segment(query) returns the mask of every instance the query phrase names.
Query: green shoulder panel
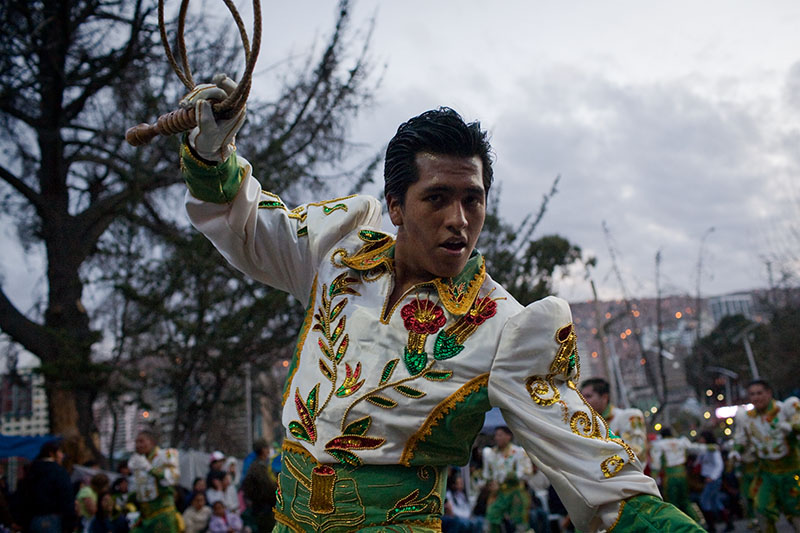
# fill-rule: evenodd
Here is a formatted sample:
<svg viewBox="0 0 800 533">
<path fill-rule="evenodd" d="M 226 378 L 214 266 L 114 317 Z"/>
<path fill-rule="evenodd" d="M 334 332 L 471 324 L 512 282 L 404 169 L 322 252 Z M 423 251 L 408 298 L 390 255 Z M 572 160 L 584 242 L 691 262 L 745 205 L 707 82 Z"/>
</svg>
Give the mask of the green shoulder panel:
<svg viewBox="0 0 800 533">
<path fill-rule="evenodd" d="M 200 159 L 192 152 L 185 138 L 180 150 L 181 161 L 180 162 L 182 175 L 192 195 L 200 200 L 220 204 L 229 203 L 237 194 L 241 184 L 242 176 L 242 170 L 235 152 L 224 162 L 214 165 Z"/>
<path fill-rule="evenodd" d="M 674 506 L 663 501 L 659 498 L 651 495 L 640 495 L 624 500 L 618 521 L 608 530 L 617 532 L 690 533 L 698 533 L 706 531 L 693 520 Z"/>
<path fill-rule="evenodd" d="M 473 380 L 440 404 L 431 414 L 417 433 L 408 442 L 400 462 L 408 465 L 445 464 L 463 465 L 469 461 L 472 445 L 484 422 L 485 414 L 491 407 L 488 397 L 487 375 Z"/>
</svg>

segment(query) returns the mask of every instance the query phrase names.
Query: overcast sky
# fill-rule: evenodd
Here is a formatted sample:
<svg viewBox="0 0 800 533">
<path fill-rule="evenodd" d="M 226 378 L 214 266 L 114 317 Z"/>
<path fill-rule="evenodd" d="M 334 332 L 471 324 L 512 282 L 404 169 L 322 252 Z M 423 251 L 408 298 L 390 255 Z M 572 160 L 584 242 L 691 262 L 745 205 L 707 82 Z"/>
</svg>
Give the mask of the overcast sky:
<svg viewBox="0 0 800 533">
<path fill-rule="evenodd" d="M 787 237 L 798 228 L 800 144 L 800 1 L 676 1 L 658 3 L 635 1 L 400 1 L 356 0 L 353 28 L 363 30 L 373 15 L 377 19 L 370 53 L 376 65 L 386 65 L 375 105 L 360 116 L 354 138 L 374 151 L 385 144 L 403 120 L 441 104 L 453 107 L 469 120 L 479 119 L 491 133 L 496 155 L 495 174 L 500 195 L 493 195 L 507 221 L 517 222 L 537 207 L 557 174 L 562 182 L 537 235 L 558 233 L 599 259 L 594 276 L 601 298 L 616 298 L 622 293 L 614 275 L 602 223 L 607 224 L 629 294 L 637 298 L 655 295 L 655 253 L 662 250 L 662 288 L 668 295 L 696 292 L 697 266 L 704 234 L 701 291 L 706 296 L 767 286 L 768 280 L 763 258 L 790 250 L 800 252 L 800 240 Z M 324 41 L 335 21 L 336 1 L 263 1 L 264 29 L 254 93 L 275 91 L 270 66 Z M 13 244 L 14 224 L 3 223 L 5 290 L 26 311 L 32 294 L 46 291 L 41 254 L 26 254 Z M 573 302 L 590 297 L 589 285 L 579 274 L 557 284 L 557 294 Z M 218 0 L 207 0 L 191 5 L 210 7 L 226 22 L 231 19 Z M 239 0 L 244 17 L 249 19 L 249 0 Z M 377 184 L 367 192 L 381 193 Z"/>
<path fill-rule="evenodd" d="M 497 157 L 495 175 L 503 191 L 495 198 L 508 221 L 517 221 L 536 208 L 556 175 L 562 175 L 558 195 L 554 198 L 538 234 L 559 233 L 599 260 L 594 276 L 602 298 L 620 295 L 602 225 L 607 224 L 628 291 L 633 297 L 655 295 L 655 253 L 662 252 L 662 288 L 669 293 L 694 293 L 697 285 L 697 265 L 704 233 L 702 268 L 701 291 L 706 296 L 768 285 L 764 258 L 800 243 L 787 241 L 788 229 L 798 223 L 798 170 L 800 166 L 800 2 L 673 1 L 660 3 L 635 1 L 537 2 L 420 1 L 384 2 L 360 0 L 355 4 L 354 25 L 363 26 L 372 15 L 377 16 L 371 57 L 386 68 L 375 106 L 360 116 L 355 139 L 375 147 L 385 144 L 401 121 L 439 104 L 453 107 L 469 120 L 479 119 L 491 133 Z M 261 66 L 268 65 L 330 33 L 336 11 L 333 1 L 266 2 Z M 558 284 L 558 294 L 573 301 L 589 297 L 589 285 L 578 276 Z M 269 85 L 268 75 L 260 77 L 263 88 Z"/>
</svg>

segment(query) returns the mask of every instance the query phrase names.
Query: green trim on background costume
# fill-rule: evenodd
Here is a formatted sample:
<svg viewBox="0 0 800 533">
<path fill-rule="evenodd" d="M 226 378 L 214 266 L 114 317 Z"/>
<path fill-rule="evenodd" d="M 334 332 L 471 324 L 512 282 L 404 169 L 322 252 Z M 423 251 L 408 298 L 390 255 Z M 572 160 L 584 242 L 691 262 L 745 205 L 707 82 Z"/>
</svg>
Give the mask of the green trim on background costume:
<svg viewBox="0 0 800 533">
<path fill-rule="evenodd" d="M 800 516 L 800 472 L 771 473 L 762 470 L 758 474 L 759 485 L 754 498 L 754 507 L 757 514 L 765 517 L 772 522 L 777 521 L 782 513 L 790 517 Z"/>
<path fill-rule="evenodd" d="M 276 526 L 273 531 L 283 532 L 294 531 L 324 531 L 330 533 L 360 531 L 395 531 L 440 532 L 446 480 L 446 467 L 407 467 L 399 465 L 365 465 L 353 467 L 336 464 L 321 464 L 295 444 L 285 445 L 283 449 L 282 468 L 279 477 L 278 500 L 275 508 Z"/>
<path fill-rule="evenodd" d="M 527 526 L 529 519 L 529 514 L 531 499 L 529 494 L 520 481 L 516 483 L 505 483 L 501 484 L 495 499 L 487 508 L 486 516 L 486 520 L 489 524 L 489 533 L 498 533 L 503 531 L 502 525 L 503 520 L 506 516 L 518 526 L 522 525 Z"/>
<path fill-rule="evenodd" d="M 695 521 L 701 522 L 702 518 L 695 511 L 689 498 L 689 490 L 685 465 L 664 467 L 663 490 L 664 500 L 672 504 Z"/>
<path fill-rule="evenodd" d="M 197 157 L 188 146 L 186 138 L 185 137 L 180 149 L 182 176 L 187 185 L 192 196 L 200 200 L 220 204 L 230 203 L 239 191 L 242 179 L 242 170 L 238 163 L 238 159 L 235 152 L 225 161 L 215 165 L 211 165 Z"/>
<path fill-rule="evenodd" d="M 675 533 L 704 532 L 705 530 L 689 517 L 674 506 L 652 495 L 638 495 L 623 501 L 621 512 L 617 522 L 608 530 L 620 533 L 629 532 L 644 532 Z"/>
<path fill-rule="evenodd" d="M 417 443 L 410 461 L 410 465 L 442 464 L 451 465 L 465 465 L 470 461 L 472 445 L 484 422 L 485 414 L 491 407 L 488 397 L 488 387 L 482 386 L 478 391 L 468 394 L 450 410 L 431 429 L 431 433 L 420 439 Z"/>
<path fill-rule="evenodd" d="M 172 487 L 165 487 L 158 485 L 158 496 L 153 500 L 146 502 L 136 503 L 141 515 L 140 522 L 129 531 L 132 533 L 178 533 L 180 529 L 178 516 L 178 512 L 174 505 L 174 491 Z"/>
</svg>

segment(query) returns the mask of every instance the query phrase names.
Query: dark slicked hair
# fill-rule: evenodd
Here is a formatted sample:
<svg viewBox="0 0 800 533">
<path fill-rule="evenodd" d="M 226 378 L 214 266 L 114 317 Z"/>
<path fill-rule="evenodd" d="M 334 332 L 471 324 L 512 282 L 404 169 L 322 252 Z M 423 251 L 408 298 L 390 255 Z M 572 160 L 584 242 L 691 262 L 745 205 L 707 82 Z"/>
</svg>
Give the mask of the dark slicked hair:
<svg viewBox="0 0 800 533">
<path fill-rule="evenodd" d="M 592 387 L 593 391 L 601 396 L 605 394 L 610 394 L 610 389 L 609 382 L 602 378 L 589 378 L 591 379 L 584 380 L 581 385 L 581 389 L 588 387 Z"/>
<path fill-rule="evenodd" d="M 513 433 L 511 429 L 509 427 L 505 426 L 498 426 L 495 428 L 495 432 L 500 431 L 504 433 L 513 438 Z"/>
<path fill-rule="evenodd" d="M 763 387 L 767 390 L 773 393 L 773 389 L 771 385 L 766 380 L 760 379 L 756 379 L 747 383 L 746 388 L 747 389 L 748 389 L 752 386 L 759 385 Z"/>
<path fill-rule="evenodd" d="M 403 206 L 408 187 L 420 178 L 415 158 L 418 153 L 425 153 L 463 157 L 478 156 L 482 163 L 483 185 L 487 195 L 493 180 L 493 154 L 486 131 L 482 130 L 479 121 L 468 123 L 453 109 L 446 107 L 442 107 L 422 113 L 400 125 L 395 135 L 390 141 L 387 148 L 384 167 L 385 195 L 394 198 Z"/>
</svg>

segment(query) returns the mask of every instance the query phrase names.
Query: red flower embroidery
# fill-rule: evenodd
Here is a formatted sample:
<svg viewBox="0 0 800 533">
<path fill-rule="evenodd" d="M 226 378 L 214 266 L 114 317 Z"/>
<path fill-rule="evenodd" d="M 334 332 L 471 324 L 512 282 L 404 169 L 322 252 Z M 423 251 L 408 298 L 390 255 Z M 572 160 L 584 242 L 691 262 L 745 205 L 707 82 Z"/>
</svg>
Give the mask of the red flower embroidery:
<svg viewBox="0 0 800 533">
<path fill-rule="evenodd" d="M 495 315 L 497 310 L 497 306 L 496 301 L 487 296 L 476 300 L 473 306 L 464 317 L 465 322 L 476 326 L 480 325 L 488 319 Z"/>
<path fill-rule="evenodd" d="M 417 299 L 404 306 L 401 311 L 401 317 L 403 318 L 406 329 L 412 332 L 420 334 L 435 334 L 446 322 L 446 318 L 442 309 L 437 305 L 428 299 L 422 300 Z"/>
</svg>

